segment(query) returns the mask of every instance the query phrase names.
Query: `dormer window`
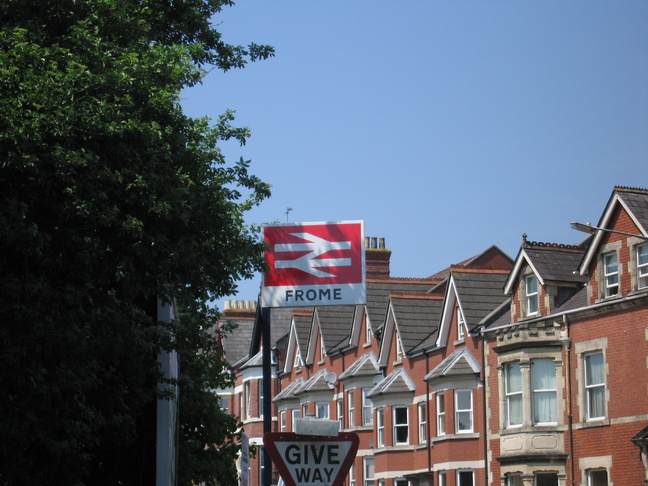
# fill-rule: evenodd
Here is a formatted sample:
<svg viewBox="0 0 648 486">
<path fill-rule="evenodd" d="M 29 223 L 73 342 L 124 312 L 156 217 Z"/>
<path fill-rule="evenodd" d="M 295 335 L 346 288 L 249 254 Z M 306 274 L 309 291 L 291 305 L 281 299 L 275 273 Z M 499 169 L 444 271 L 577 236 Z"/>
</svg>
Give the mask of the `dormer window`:
<svg viewBox="0 0 648 486">
<path fill-rule="evenodd" d="M 648 244 L 644 244 L 637 247 L 637 269 L 638 287 L 639 289 L 648 288 Z"/>
<path fill-rule="evenodd" d="M 603 255 L 604 288 L 604 296 L 607 297 L 618 295 L 619 290 L 618 256 L 616 252 Z"/>
<path fill-rule="evenodd" d="M 535 275 L 528 275 L 525 279 L 526 303 L 526 315 L 530 316 L 534 315 L 538 313 L 539 305 L 538 284 L 537 279 Z"/>
</svg>

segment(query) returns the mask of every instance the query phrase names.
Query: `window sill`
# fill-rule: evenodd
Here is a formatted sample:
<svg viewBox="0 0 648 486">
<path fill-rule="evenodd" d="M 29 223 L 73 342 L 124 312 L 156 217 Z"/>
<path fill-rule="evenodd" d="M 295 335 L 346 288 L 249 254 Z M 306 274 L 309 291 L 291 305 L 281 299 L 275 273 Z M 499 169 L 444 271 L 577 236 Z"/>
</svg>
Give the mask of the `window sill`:
<svg viewBox="0 0 648 486">
<path fill-rule="evenodd" d="M 537 433 L 544 433 L 563 432 L 564 427 L 557 424 L 548 424 L 546 425 L 532 425 L 520 426 L 505 428 L 500 430 L 500 435 L 503 436 L 520 434 Z"/>
<path fill-rule="evenodd" d="M 440 442 L 448 440 L 455 440 L 474 439 L 478 439 L 481 435 L 478 433 L 473 433 L 448 434 L 431 438 L 432 443 Z"/>
<path fill-rule="evenodd" d="M 606 418 L 601 418 L 603 419 L 594 419 L 586 421 L 585 421 L 580 424 L 582 429 L 589 428 L 594 428 L 608 426 L 610 425 L 610 419 Z"/>
</svg>

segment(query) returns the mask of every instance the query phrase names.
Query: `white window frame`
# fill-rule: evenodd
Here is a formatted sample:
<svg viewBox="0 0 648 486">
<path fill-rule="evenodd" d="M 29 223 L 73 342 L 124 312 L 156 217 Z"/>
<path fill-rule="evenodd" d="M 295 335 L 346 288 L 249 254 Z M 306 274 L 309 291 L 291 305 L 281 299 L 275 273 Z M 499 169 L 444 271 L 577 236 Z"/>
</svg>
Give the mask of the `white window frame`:
<svg viewBox="0 0 648 486">
<path fill-rule="evenodd" d="M 471 478 L 471 486 L 475 486 L 475 477 L 474 470 L 470 469 L 458 469 L 456 472 L 456 482 L 457 486 L 463 486 L 461 483 L 460 479 L 462 475 L 466 474 L 470 474 Z"/>
<path fill-rule="evenodd" d="M 393 445 L 409 445 L 410 441 L 409 436 L 409 407 L 405 406 L 392 406 L 392 421 Z M 403 430 L 406 432 L 406 436 L 405 440 L 399 439 L 399 432 Z M 404 421 L 397 421 L 397 414 L 401 416 L 399 420 L 402 420 L 402 411 L 405 411 Z"/>
<path fill-rule="evenodd" d="M 524 419 L 523 414 L 523 387 L 520 361 L 512 361 L 503 364 L 504 374 L 504 389 L 506 400 L 506 427 L 509 428 L 521 427 Z M 511 390 L 510 388 L 511 369 L 515 367 L 519 376 L 519 390 Z M 515 403 L 518 406 L 520 411 L 519 416 L 519 423 L 512 423 L 511 418 L 514 415 L 510 412 Z"/>
<path fill-rule="evenodd" d="M 370 345 L 371 343 L 373 332 L 372 334 L 371 325 L 368 317 L 365 317 L 365 345 Z"/>
<path fill-rule="evenodd" d="M 330 416 L 330 403 L 325 401 L 315 402 L 315 414 L 316 418 L 328 420 Z"/>
<path fill-rule="evenodd" d="M 584 381 L 586 410 L 586 417 L 588 421 L 605 419 L 607 414 L 606 393 L 607 393 L 605 375 L 605 355 L 601 349 L 596 351 L 588 352 L 583 354 Z M 602 377 L 602 381 L 593 382 L 590 358 L 597 356 L 601 357 Z M 593 403 L 596 398 L 601 400 L 602 415 L 593 413 Z"/>
<path fill-rule="evenodd" d="M 554 359 L 550 358 L 539 358 L 531 360 L 531 387 L 532 419 L 533 425 L 557 425 L 558 410 L 557 409 L 557 371 Z M 553 366 L 554 371 L 553 380 L 553 387 L 543 387 L 536 383 L 537 370 L 539 362 L 550 362 Z M 555 420 L 542 420 L 542 417 L 539 417 L 540 412 L 537 400 L 542 397 L 553 397 L 553 406 L 551 412 Z"/>
<path fill-rule="evenodd" d="M 286 416 L 286 412 L 285 410 L 281 410 L 280 413 L 280 430 L 281 432 L 285 432 L 287 427 Z"/>
<path fill-rule="evenodd" d="M 264 392 L 263 383 L 263 378 L 262 378 L 258 380 L 257 379 L 258 393 L 258 398 L 257 402 L 258 408 L 258 412 L 256 416 L 260 418 L 263 417 L 264 403 L 263 405 L 264 397 L 263 390 Z"/>
<path fill-rule="evenodd" d="M 373 425 L 373 404 L 370 398 L 367 396 L 371 388 L 362 388 L 361 393 L 362 391 L 362 425 Z"/>
<path fill-rule="evenodd" d="M 384 407 L 379 407 L 376 411 L 376 430 L 377 436 L 376 440 L 379 447 L 384 447 L 385 443 L 385 432 L 384 411 Z"/>
<path fill-rule="evenodd" d="M 418 415 L 419 433 L 419 443 L 425 443 L 427 439 L 427 423 L 426 402 L 419 402 L 417 406 Z"/>
<path fill-rule="evenodd" d="M 599 486 L 600 483 L 595 483 L 594 480 L 595 480 L 594 475 L 600 473 L 605 473 L 605 485 L 607 486 L 609 483 L 609 476 L 608 472 L 606 468 L 595 468 L 593 469 L 588 469 L 586 472 L 587 482 L 587 486 Z"/>
<path fill-rule="evenodd" d="M 374 460 L 373 456 L 363 456 L 363 486 L 374 486 L 375 482 L 375 477 Z"/>
<path fill-rule="evenodd" d="M 296 420 L 301 418 L 301 412 L 299 408 L 295 408 L 293 409 L 292 410 L 292 431 L 295 432 L 296 430 Z"/>
<path fill-rule="evenodd" d="M 556 483 L 555 481 L 556 486 L 558 486 L 560 483 L 558 478 L 558 474 L 554 472 L 538 472 L 534 474 L 534 486 L 538 486 L 538 478 L 541 476 L 552 476 L 556 478 Z"/>
<path fill-rule="evenodd" d="M 247 380 L 244 384 L 244 416 L 246 420 L 252 419 L 251 408 L 251 382 Z"/>
<path fill-rule="evenodd" d="M 455 433 L 458 434 L 473 433 L 474 429 L 473 400 L 473 394 L 471 389 L 458 389 L 454 391 L 455 407 Z M 470 404 L 469 408 L 459 408 L 459 394 L 468 394 Z M 465 429 L 461 429 L 460 426 L 461 421 L 460 418 L 460 413 L 462 417 L 467 415 L 469 417 L 470 427 Z"/>
<path fill-rule="evenodd" d="M 320 333 L 320 362 L 323 362 L 326 356 L 326 350 L 325 345 L 323 339 L 323 337 Z"/>
<path fill-rule="evenodd" d="M 526 306 L 526 316 L 534 316 L 538 314 L 539 310 L 539 293 L 538 289 L 539 283 L 537 278 L 535 274 L 530 274 L 525 277 L 525 284 Z"/>
<path fill-rule="evenodd" d="M 640 289 L 648 288 L 648 244 L 645 244 L 636 246 L 637 277 L 637 288 Z"/>
<path fill-rule="evenodd" d="M 510 474 L 506 474 L 506 486 L 523 486 L 522 478 L 522 474 L 520 473 L 514 473 Z"/>
<path fill-rule="evenodd" d="M 444 470 L 438 472 L 438 480 L 439 486 L 447 486 L 447 480 L 446 471 Z"/>
<path fill-rule="evenodd" d="M 394 486 L 409 486 L 409 482 L 407 479 L 403 478 L 396 478 L 394 481 Z"/>
<path fill-rule="evenodd" d="M 303 363 L 300 352 L 299 353 L 299 348 L 298 345 L 295 349 L 295 354 L 293 362 L 293 367 L 296 371 L 300 370 L 303 364 Z"/>
<path fill-rule="evenodd" d="M 437 436 L 442 436 L 446 434 L 445 419 L 445 392 L 441 391 L 436 394 L 436 412 L 437 432 Z"/>
<path fill-rule="evenodd" d="M 618 295 L 620 290 L 619 285 L 619 263 L 617 251 L 613 251 L 602 255 L 603 265 L 603 277 L 604 297 L 610 297 Z"/>
<path fill-rule="evenodd" d="M 462 342 L 465 338 L 465 320 L 463 314 L 460 307 L 458 305 L 457 308 L 456 312 L 457 320 L 457 340 Z"/>
<path fill-rule="evenodd" d="M 354 404 L 355 390 L 351 389 L 347 391 L 347 404 L 348 426 L 350 428 L 355 426 L 355 402 Z"/>
<path fill-rule="evenodd" d="M 356 482 L 355 477 L 355 464 L 352 464 L 349 470 L 348 476 L 349 478 L 349 486 L 355 486 Z"/>
<path fill-rule="evenodd" d="M 396 332 L 396 362 L 401 362 L 402 360 L 403 354 L 402 343 L 400 334 L 397 329 Z"/>
<path fill-rule="evenodd" d="M 344 429 L 343 402 L 342 398 L 338 398 L 336 401 L 336 406 L 337 420 L 339 424 L 339 430 L 341 431 Z"/>
</svg>

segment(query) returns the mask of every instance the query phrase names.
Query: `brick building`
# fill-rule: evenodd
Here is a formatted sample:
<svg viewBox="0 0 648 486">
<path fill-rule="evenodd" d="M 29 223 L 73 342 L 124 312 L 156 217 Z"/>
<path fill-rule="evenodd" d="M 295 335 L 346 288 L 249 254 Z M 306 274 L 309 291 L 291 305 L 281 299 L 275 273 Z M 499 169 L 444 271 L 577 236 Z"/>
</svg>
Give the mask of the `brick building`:
<svg viewBox="0 0 648 486">
<path fill-rule="evenodd" d="M 380 239 L 366 239 L 367 303 L 363 305 L 272 310 L 273 374 L 272 394 L 274 431 L 291 431 L 296 417 L 312 416 L 339 421 L 340 430 L 356 432 L 361 439 L 358 454 L 346 482 L 351 486 L 559 486 L 648 485 L 648 190 L 616 187 L 594 233 L 573 246 L 523 241 L 514 261 L 495 246 L 423 279 L 392 278 L 389 269 L 391 253 Z M 248 352 L 236 365 L 238 385 L 230 393 L 231 411 L 242 417 L 246 433 L 256 444 L 262 444 L 260 333 L 257 320 L 248 317 Z M 250 485 L 257 485 L 263 465 L 253 459 L 250 469 Z"/>
</svg>

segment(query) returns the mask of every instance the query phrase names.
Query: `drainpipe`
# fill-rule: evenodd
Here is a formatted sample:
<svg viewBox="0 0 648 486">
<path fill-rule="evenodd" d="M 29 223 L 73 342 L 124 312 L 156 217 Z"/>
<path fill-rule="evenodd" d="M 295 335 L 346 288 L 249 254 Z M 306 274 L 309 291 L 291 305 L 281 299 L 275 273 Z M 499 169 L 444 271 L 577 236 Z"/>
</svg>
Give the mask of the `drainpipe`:
<svg viewBox="0 0 648 486">
<path fill-rule="evenodd" d="M 572 382 L 571 349 L 571 340 L 569 332 L 569 321 L 566 315 L 563 313 L 563 324 L 565 328 L 566 337 L 563 341 L 563 345 L 566 351 L 566 373 L 567 377 L 566 381 L 567 403 L 567 424 L 568 442 L 569 454 L 570 482 L 572 486 L 575 486 L 575 464 L 574 455 L 573 432 Z"/>
<path fill-rule="evenodd" d="M 427 431 L 426 431 L 427 452 L 428 472 L 431 477 L 432 473 L 431 442 L 431 426 L 430 419 L 431 421 L 430 406 L 430 385 L 428 381 L 426 381 L 426 425 Z M 425 353 L 426 359 L 426 371 L 425 375 L 427 376 L 430 371 L 429 366 L 429 353 L 427 352 Z M 434 483 L 433 479 L 431 484 L 435 484 Z"/>
<path fill-rule="evenodd" d="M 485 358 L 486 341 L 484 333 L 482 331 L 482 391 L 483 399 L 482 397 L 483 429 L 483 439 L 485 479 L 485 484 L 489 484 L 489 477 L 488 440 L 487 401 L 486 370 L 486 356 Z"/>
</svg>

